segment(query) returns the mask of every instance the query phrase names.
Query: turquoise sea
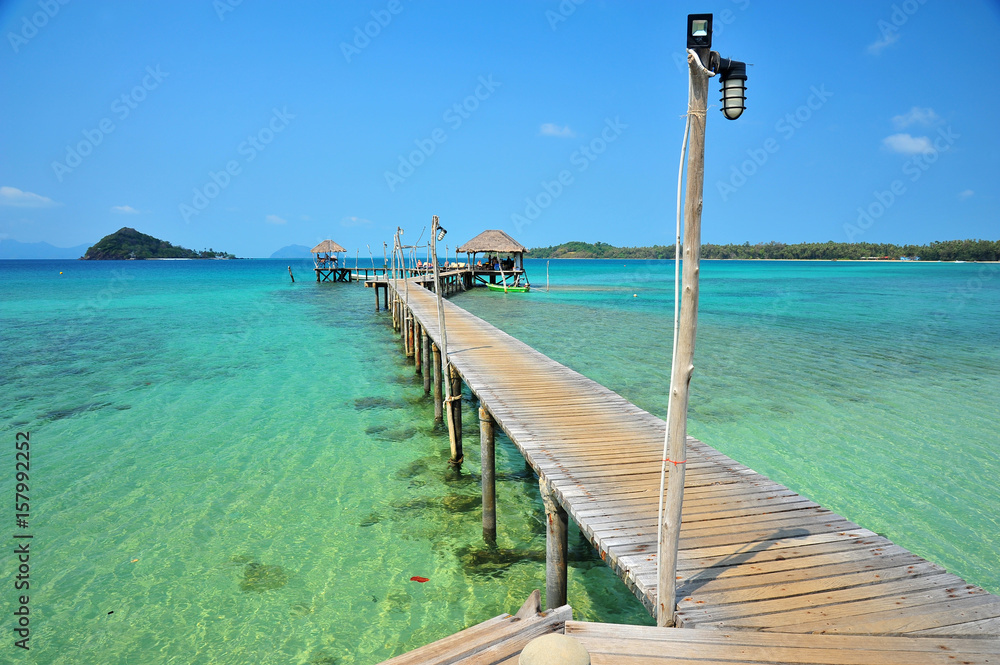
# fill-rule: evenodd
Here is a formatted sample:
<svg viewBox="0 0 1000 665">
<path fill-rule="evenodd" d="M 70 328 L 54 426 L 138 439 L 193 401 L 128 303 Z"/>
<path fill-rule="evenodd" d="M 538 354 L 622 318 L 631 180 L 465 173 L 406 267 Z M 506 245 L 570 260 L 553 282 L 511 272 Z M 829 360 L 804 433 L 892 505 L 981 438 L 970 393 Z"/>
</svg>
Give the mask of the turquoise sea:
<svg viewBox="0 0 1000 665">
<path fill-rule="evenodd" d="M 308 261 L 291 262 L 299 282 L 291 284 L 284 260 L 132 262 L 0 261 L 0 421 L 7 451 L 0 466 L 0 495 L 14 495 L 14 435 L 31 432 L 30 525 L 16 530 L 9 500 L 0 575 L 4 609 L 15 602 L 12 532 L 31 533 L 31 652 L 2 647 L 17 662 L 56 664 L 154 663 L 371 664 L 519 606 L 533 588 L 544 587 L 544 540 L 537 486 L 509 441 L 499 445 L 499 554 L 481 544 L 477 445 L 468 446 L 464 474 L 447 473 L 447 431 L 433 422 L 433 408 L 370 291 L 355 284 L 315 284 Z M 1000 436 L 997 431 L 1000 352 L 1000 264 L 704 262 L 689 432 L 726 454 L 991 591 L 1000 593 Z M 545 260 L 526 263 L 535 290 L 528 294 L 462 293 L 453 301 L 660 416 L 665 416 L 672 312 L 672 262 L 551 260 L 547 292 Z M 646 612 L 572 531 L 569 599 L 578 619 L 650 623 Z M 478 441 L 478 421 L 465 417 L 466 439 Z"/>
</svg>

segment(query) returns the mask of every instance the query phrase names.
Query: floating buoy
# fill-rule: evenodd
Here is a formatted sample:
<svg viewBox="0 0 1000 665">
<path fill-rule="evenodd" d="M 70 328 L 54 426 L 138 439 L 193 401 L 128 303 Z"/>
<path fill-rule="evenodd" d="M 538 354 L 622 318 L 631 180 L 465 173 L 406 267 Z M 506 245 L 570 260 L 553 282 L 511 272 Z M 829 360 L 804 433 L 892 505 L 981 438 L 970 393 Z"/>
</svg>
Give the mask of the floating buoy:
<svg viewBox="0 0 1000 665">
<path fill-rule="evenodd" d="M 60 271 L 59 273 L 60 275 L 63 274 L 63 271 Z"/>
<path fill-rule="evenodd" d="M 637 296 L 637 294 L 633 294 L 633 297 L 636 298 Z"/>
<path fill-rule="evenodd" d="M 410 578 L 410 581 L 415 581 L 419 583 L 424 583 L 430 580 L 427 578 L 419 576 L 414 576 Z"/>
</svg>

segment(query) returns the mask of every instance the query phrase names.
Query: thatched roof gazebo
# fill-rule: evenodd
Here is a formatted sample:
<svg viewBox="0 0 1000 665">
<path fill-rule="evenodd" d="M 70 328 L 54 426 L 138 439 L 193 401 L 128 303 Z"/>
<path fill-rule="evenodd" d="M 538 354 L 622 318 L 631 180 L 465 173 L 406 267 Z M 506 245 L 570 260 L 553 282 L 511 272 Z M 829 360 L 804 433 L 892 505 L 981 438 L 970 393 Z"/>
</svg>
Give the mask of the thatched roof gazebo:
<svg viewBox="0 0 1000 665">
<path fill-rule="evenodd" d="M 349 271 L 345 268 L 338 268 L 337 253 L 346 253 L 346 249 L 328 238 L 318 244 L 310 250 L 315 257 L 315 269 L 317 276 L 317 281 L 349 281 L 350 277 Z"/>
<path fill-rule="evenodd" d="M 499 285 L 508 288 L 526 288 L 528 284 L 523 265 L 523 256 L 528 250 L 505 232 L 500 230 L 486 230 L 457 248 L 457 253 L 466 253 L 469 257 L 469 265 L 472 269 L 474 279 L 488 286 L 498 284 L 496 277 L 500 277 Z M 485 254 L 486 262 L 475 263 L 477 254 Z M 506 259 L 500 256 L 506 254 Z"/>
<path fill-rule="evenodd" d="M 328 239 L 321 242 L 309 251 L 314 254 L 330 254 L 346 252 L 346 249 L 337 243 L 329 239 Z"/>
<path fill-rule="evenodd" d="M 528 252 L 526 248 L 515 240 L 505 232 L 500 230 L 486 230 L 456 249 L 458 253 L 466 253 L 472 255 L 479 253 L 507 253 L 512 254 L 517 253 L 522 254 Z"/>
</svg>

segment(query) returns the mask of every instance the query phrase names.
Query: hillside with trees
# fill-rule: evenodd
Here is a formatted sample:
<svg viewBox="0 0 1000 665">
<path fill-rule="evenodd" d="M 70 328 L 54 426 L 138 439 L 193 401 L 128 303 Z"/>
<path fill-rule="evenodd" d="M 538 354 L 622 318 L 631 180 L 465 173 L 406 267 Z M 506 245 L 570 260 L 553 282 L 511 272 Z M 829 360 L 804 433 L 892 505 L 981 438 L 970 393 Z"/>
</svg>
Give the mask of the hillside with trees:
<svg viewBox="0 0 1000 665">
<path fill-rule="evenodd" d="M 86 251 L 81 260 L 130 260 L 178 258 L 190 259 L 237 258 L 233 255 L 225 252 L 217 252 L 211 249 L 204 250 L 200 252 L 173 245 L 170 243 L 139 232 L 132 228 L 125 227 L 104 237 Z"/>
<path fill-rule="evenodd" d="M 855 260 L 875 257 L 893 259 L 918 257 L 923 261 L 1000 261 L 1000 241 L 982 240 L 935 241 L 927 245 L 898 245 L 887 243 L 810 243 L 788 244 L 777 242 L 716 245 L 702 244 L 701 255 L 704 259 L 838 260 Z M 529 249 L 530 258 L 596 258 L 619 259 L 673 259 L 675 246 L 617 247 L 602 242 L 592 243 L 573 241 L 554 246 Z"/>
</svg>

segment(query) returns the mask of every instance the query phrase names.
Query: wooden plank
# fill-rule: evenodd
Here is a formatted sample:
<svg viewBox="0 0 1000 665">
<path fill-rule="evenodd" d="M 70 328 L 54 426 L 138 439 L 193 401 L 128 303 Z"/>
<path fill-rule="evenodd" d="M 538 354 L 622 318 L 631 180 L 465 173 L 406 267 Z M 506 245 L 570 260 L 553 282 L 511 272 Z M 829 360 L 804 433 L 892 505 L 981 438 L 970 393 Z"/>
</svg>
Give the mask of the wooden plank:
<svg viewBox="0 0 1000 665">
<path fill-rule="evenodd" d="M 1000 641 L 963 638 L 949 638 L 929 639 L 906 637 L 818 635 L 806 634 L 779 634 L 750 631 L 730 631 L 667 629 L 657 629 L 652 627 L 575 621 L 570 620 L 565 623 L 565 634 L 598 638 L 605 637 L 653 641 L 659 642 L 665 646 L 680 643 L 710 645 L 751 646 L 758 647 L 778 645 L 788 647 L 834 649 L 842 651 L 855 650 L 889 650 L 900 653 L 911 652 L 926 652 L 952 654 L 986 654 L 991 655 L 1000 653 Z"/>
</svg>

